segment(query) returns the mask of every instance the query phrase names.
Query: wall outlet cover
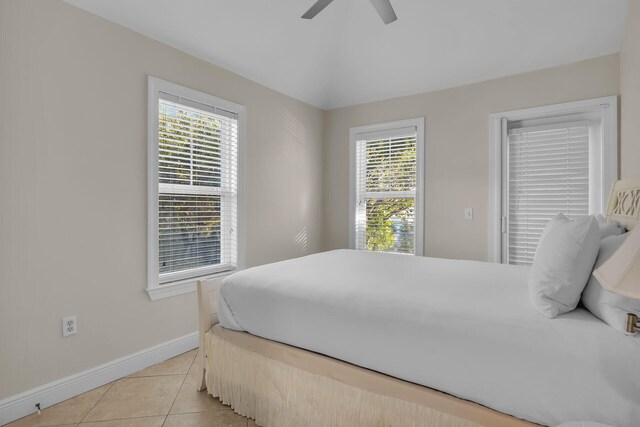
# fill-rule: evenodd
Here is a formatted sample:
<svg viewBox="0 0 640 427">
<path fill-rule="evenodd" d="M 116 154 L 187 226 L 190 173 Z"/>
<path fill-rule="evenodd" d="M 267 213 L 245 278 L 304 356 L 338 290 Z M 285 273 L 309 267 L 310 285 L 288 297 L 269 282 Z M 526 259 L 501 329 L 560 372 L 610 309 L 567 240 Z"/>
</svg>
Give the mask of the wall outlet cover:
<svg viewBox="0 0 640 427">
<path fill-rule="evenodd" d="M 74 314 L 73 316 L 66 317 L 62 319 L 62 329 L 63 337 L 67 337 L 71 335 L 75 335 L 77 332 L 77 318 Z"/>
</svg>

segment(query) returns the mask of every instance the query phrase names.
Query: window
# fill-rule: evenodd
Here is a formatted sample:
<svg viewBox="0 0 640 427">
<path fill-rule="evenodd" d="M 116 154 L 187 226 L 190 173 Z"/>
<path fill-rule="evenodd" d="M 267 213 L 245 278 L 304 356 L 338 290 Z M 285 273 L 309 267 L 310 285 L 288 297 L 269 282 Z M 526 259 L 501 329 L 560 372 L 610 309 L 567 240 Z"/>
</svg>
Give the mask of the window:
<svg viewBox="0 0 640 427">
<path fill-rule="evenodd" d="M 198 278 L 235 271 L 239 264 L 239 172 L 244 108 L 235 104 L 151 77 L 149 81 L 149 259 L 149 275 L 148 292 L 152 299 L 192 291 Z"/>
<path fill-rule="evenodd" d="M 501 136 L 500 189 L 500 259 L 503 263 L 527 265 L 533 262 L 538 241 L 547 222 L 560 211 L 570 217 L 601 213 L 606 203 L 609 189 L 617 177 L 617 139 L 615 135 L 615 97 L 521 111 L 502 114 L 500 118 Z"/>
<path fill-rule="evenodd" d="M 355 128 L 351 128 L 351 247 L 357 249 L 375 251 L 422 255 L 423 247 L 422 193 L 424 145 L 424 118 Z"/>
</svg>

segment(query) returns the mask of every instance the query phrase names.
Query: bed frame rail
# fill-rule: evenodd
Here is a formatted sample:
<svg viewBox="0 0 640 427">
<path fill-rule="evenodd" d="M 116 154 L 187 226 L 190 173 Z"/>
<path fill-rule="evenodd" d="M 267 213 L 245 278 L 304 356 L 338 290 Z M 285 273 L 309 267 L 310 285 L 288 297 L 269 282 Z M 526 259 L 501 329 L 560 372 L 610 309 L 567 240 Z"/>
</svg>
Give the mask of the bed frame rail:
<svg viewBox="0 0 640 427">
<path fill-rule="evenodd" d="M 205 342 L 205 335 L 214 325 L 218 323 L 218 291 L 222 278 L 216 278 L 198 281 L 197 286 L 198 301 L 199 323 L 199 341 L 198 362 L 201 370 L 198 385 L 198 391 L 202 391 L 206 388 L 205 377 L 206 366 L 205 359 L 207 358 Z"/>
</svg>

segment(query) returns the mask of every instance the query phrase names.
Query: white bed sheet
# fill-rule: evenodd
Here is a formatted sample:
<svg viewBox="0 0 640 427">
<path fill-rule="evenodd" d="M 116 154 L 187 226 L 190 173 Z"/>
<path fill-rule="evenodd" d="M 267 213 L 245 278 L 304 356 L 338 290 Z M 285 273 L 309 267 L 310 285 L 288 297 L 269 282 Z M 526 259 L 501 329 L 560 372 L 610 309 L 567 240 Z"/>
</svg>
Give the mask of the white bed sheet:
<svg viewBox="0 0 640 427">
<path fill-rule="evenodd" d="M 337 250 L 244 270 L 225 279 L 220 289 L 219 318 L 222 326 L 313 351 L 457 396 L 523 419 L 547 425 L 576 420 L 601 422 L 621 427 L 640 425 L 640 340 L 615 330 L 581 308 L 551 320 L 536 311 L 529 299 L 527 289 L 528 267 L 347 250 Z"/>
</svg>

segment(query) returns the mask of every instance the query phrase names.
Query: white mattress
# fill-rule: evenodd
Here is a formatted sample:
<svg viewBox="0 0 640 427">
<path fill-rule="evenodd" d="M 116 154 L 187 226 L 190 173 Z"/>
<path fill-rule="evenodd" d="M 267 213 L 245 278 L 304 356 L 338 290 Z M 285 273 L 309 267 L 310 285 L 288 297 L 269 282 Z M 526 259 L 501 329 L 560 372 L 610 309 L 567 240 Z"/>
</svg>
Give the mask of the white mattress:
<svg viewBox="0 0 640 427">
<path fill-rule="evenodd" d="M 550 321 L 534 309 L 527 294 L 527 267 L 346 250 L 337 250 L 245 270 L 228 277 L 220 288 L 219 317 L 222 326 L 320 353 L 405 380 L 424 385 L 523 419 L 547 425 L 576 420 L 601 422 L 621 427 L 640 426 L 640 338 L 623 335 L 581 308 Z"/>
</svg>

